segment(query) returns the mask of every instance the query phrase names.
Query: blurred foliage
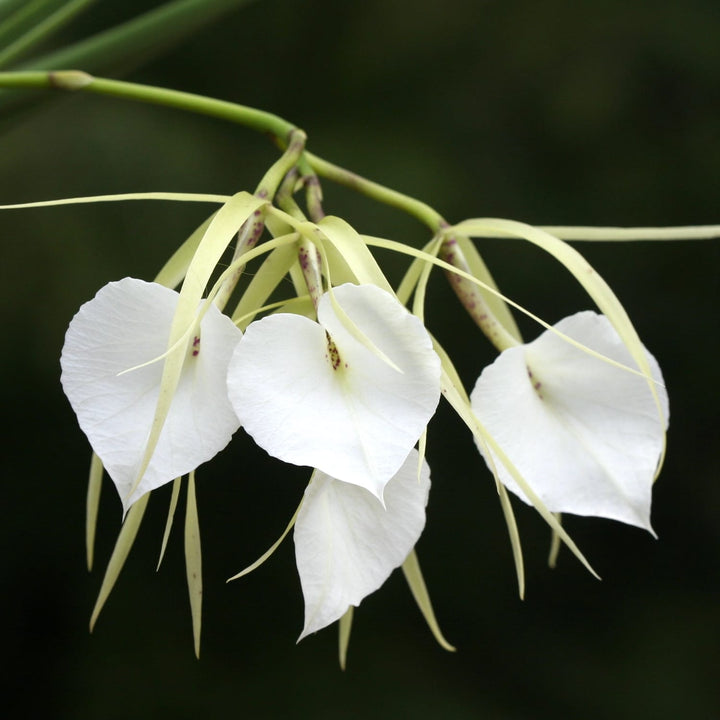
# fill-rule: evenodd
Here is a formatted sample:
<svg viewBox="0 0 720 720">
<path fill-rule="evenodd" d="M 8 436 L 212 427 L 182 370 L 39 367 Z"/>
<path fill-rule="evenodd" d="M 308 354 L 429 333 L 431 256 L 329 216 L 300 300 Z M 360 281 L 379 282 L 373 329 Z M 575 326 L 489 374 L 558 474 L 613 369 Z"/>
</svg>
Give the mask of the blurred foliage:
<svg viewBox="0 0 720 720">
<path fill-rule="evenodd" d="M 716 242 L 584 245 L 580 248 L 614 288 L 663 368 L 672 401 L 668 459 L 656 488 L 653 518 L 659 540 L 601 519 L 566 518 L 570 532 L 604 579 L 596 582 L 565 552 L 553 572 L 545 564 L 549 532 L 531 510 L 516 505 L 527 561 L 528 598 L 518 601 L 510 549 L 492 482 L 465 432 L 444 405 L 430 427 L 429 452 L 434 484 L 419 555 L 442 627 L 459 652 L 450 656 L 434 645 L 398 573 L 356 612 L 347 672 L 336 669 L 336 631 L 329 629 L 295 647 L 303 610 L 290 541 L 253 576 L 226 586 L 224 580 L 259 555 L 280 534 L 297 502 L 308 474 L 268 459 L 240 434 L 224 454 L 197 474 L 206 584 L 201 661 L 193 657 L 180 534 L 174 535 L 162 571 L 154 573 L 168 494 L 157 493 L 135 549 L 92 637 L 86 625 L 120 521 L 120 506 L 108 485 L 103 497 L 96 569 L 89 577 L 84 568 L 84 498 L 89 449 L 60 390 L 58 358 L 65 328 L 76 309 L 108 281 L 128 275 L 150 279 L 170 253 L 210 211 L 207 207 L 136 202 L 0 213 L 3 253 L 0 305 L 5 336 L 3 399 L 7 420 L 0 541 L 5 559 L 1 590 L 7 627 L 5 693 L 11 717 L 86 718 L 166 717 L 433 718 L 719 718 L 716 670 L 720 652 L 720 564 L 717 359 L 720 250 Z M 666 225 L 718 223 L 720 20 L 714 0 L 561 2 L 437 0 L 351 2 L 264 0 L 230 13 L 149 62 L 115 67 L 113 76 L 220 97 L 279 113 L 307 130 L 310 149 L 336 163 L 427 201 L 452 221 L 474 216 L 503 216 L 539 224 Z M 48 93 L 0 121 L 0 188 L 2 203 L 126 191 L 165 190 L 228 193 L 253 186 L 277 153 L 263 138 L 216 121 L 104 98 Z M 568 275 L 520 242 L 491 241 L 480 248 L 504 290 L 550 322 L 589 304 Z M 452 352 L 469 387 L 492 354 L 438 275 L 429 288 L 429 325 Z M 359 230 L 421 245 L 424 229 L 398 213 L 326 184 L 326 210 L 349 219 Z M 48 53 L 161 3 L 98 3 L 48 42 Z M 537 330 L 523 321 L 527 338 Z"/>
</svg>

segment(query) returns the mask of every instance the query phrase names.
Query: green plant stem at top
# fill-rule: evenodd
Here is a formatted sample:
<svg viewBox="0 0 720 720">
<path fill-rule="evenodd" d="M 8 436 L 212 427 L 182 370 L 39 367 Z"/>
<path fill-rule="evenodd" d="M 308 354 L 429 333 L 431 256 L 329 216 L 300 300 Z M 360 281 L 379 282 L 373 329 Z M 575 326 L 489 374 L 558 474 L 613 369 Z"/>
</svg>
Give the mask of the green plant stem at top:
<svg viewBox="0 0 720 720">
<path fill-rule="evenodd" d="M 55 89 L 86 92 L 164 106 L 226 120 L 268 135 L 283 151 L 300 131 L 295 125 L 274 114 L 246 106 L 185 92 L 122 81 L 94 77 L 83 71 L 39 71 L 0 73 L 0 88 Z M 424 202 L 355 174 L 304 150 L 295 162 L 305 178 L 321 176 L 362 194 L 378 202 L 396 208 L 417 219 L 435 234 L 442 233 L 444 238 L 441 254 L 448 262 L 466 272 L 469 268 L 466 258 L 450 232 L 444 233 L 451 228 L 440 214 Z M 460 301 L 486 335 L 500 351 L 516 343 L 509 329 L 499 322 L 488 306 L 484 293 L 479 293 L 464 280 L 455 277 L 451 284 Z M 720 226 L 706 226 L 701 237 L 716 237 L 720 232 Z M 699 237 L 691 228 L 679 228 L 678 237 L 687 239 Z M 582 228 L 572 228 L 582 236 Z M 621 239 L 631 239 L 632 235 L 625 234 Z M 315 210 L 321 214 L 319 202 Z"/>
<path fill-rule="evenodd" d="M 5 67 L 23 55 L 28 53 L 34 46 L 46 39 L 59 30 L 81 12 L 89 8 L 97 0 L 71 0 L 60 7 L 50 12 L 45 18 L 35 24 L 17 38 L 5 45 L 3 41 L 5 37 L 0 33 L 0 45 L 4 45 L 0 53 L 0 68 Z"/>
</svg>

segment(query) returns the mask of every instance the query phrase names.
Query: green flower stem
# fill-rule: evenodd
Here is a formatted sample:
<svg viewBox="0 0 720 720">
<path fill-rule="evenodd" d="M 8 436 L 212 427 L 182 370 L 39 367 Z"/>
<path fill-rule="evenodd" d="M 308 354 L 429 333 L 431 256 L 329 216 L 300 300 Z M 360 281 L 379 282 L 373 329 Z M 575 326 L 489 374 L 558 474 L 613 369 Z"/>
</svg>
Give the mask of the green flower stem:
<svg viewBox="0 0 720 720">
<path fill-rule="evenodd" d="M 127 82 L 94 77 L 84 72 L 71 70 L 54 72 L 38 71 L 31 71 L 0 73 L 0 88 L 55 89 L 86 92 L 128 100 L 164 106 L 204 115 L 239 124 L 256 131 L 267 134 L 284 147 L 291 132 L 296 129 L 294 125 L 273 114 L 250 107 L 185 92 Z"/>
<path fill-rule="evenodd" d="M 95 0 L 72 0 L 53 12 L 40 22 L 36 24 L 14 41 L 4 47 L 0 54 L 0 68 L 6 66 L 27 52 L 33 47 L 59 30 L 76 16 L 97 1 Z"/>
<path fill-rule="evenodd" d="M 281 147 L 286 148 L 299 131 L 293 124 L 273 114 L 245 106 L 184 92 L 120 81 L 97 78 L 80 71 L 59 71 L 55 72 L 34 72 L 0 73 L 0 88 L 52 88 L 88 92 L 169 107 L 205 115 L 236 123 L 253 130 L 267 134 Z M 345 186 L 381 203 L 394 207 L 414 217 L 435 233 L 449 226 L 441 215 L 425 203 L 344 169 L 308 152 L 304 152 L 295 162 L 300 165 L 304 176 L 318 175 Z M 467 287 L 468 283 L 453 281 L 452 285 L 459 299 L 489 338 L 500 350 L 508 346 L 508 340 L 500 334 L 501 325 L 494 317 L 478 292 Z M 456 266 L 466 271 L 467 265 L 458 247 L 454 245 L 444 256 L 451 264 L 462 263 Z M 300 248 L 309 262 L 315 259 L 315 253 L 308 248 Z M 308 284 L 311 298 L 317 283 L 312 279 Z M 308 264 L 307 272 L 315 272 Z"/>
<path fill-rule="evenodd" d="M 415 218 L 428 227 L 434 233 L 447 226 L 442 216 L 426 203 L 353 173 L 310 153 L 306 153 L 306 157 L 313 170 L 320 176 L 337 183 L 384 204 L 398 209 Z"/>
</svg>

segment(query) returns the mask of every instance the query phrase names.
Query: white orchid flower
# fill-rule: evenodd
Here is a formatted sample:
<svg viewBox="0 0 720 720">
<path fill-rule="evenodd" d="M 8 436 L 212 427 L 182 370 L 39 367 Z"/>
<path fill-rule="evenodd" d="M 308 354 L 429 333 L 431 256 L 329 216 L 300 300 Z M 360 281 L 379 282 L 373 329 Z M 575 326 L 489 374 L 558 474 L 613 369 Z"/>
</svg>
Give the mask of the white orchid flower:
<svg viewBox="0 0 720 720">
<path fill-rule="evenodd" d="M 102 288 L 92 300 L 84 304 L 70 323 L 61 356 L 63 388 L 83 430 L 114 483 L 126 510 L 144 494 L 174 479 L 190 472 L 224 448 L 240 425 L 228 400 L 225 380 L 230 357 L 242 334 L 229 319 L 214 306 L 208 308 L 195 335 L 189 343 L 179 382 L 159 439 L 143 476 L 137 481 L 156 410 L 163 369 L 163 361 L 152 362 L 166 354 L 169 335 L 179 298 L 178 293 L 161 285 L 126 277 Z"/>
<path fill-rule="evenodd" d="M 295 554 L 305 602 L 305 623 L 300 639 L 323 628 L 342 617 L 351 606 L 357 607 L 363 598 L 380 588 L 393 570 L 402 564 L 417 542 L 425 524 L 425 513 L 430 485 L 430 469 L 424 461 L 418 474 L 418 452 L 414 449 L 385 487 L 384 506 L 368 489 L 337 480 L 324 473 L 316 471 L 305 492 L 294 530 Z"/>
<path fill-rule="evenodd" d="M 269 316 L 251 324 L 236 347 L 228 371 L 229 398 L 245 430 L 271 455 L 292 464 L 314 467 L 332 477 L 367 489 L 382 501 L 385 484 L 398 472 L 436 409 L 440 394 L 440 362 L 424 325 L 392 295 L 376 286 L 345 284 L 321 296 L 317 306 L 318 323 L 298 315 L 284 313 Z"/>
<path fill-rule="evenodd" d="M 646 351 L 660 408 L 645 377 L 627 370 L 637 366 L 607 317 L 586 310 L 557 322 L 555 329 L 592 350 L 625 366 L 625 369 L 591 355 L 548 330 L 533 342 L 506 349 L 483 371 L 470 397 L 474 412 L 549 511 L 608 518 L 653 531 L 650 522 L 651 489 L 663 450 L 669 412 L 668 398 L 657 361 Z M 527 503 L 528 499 L 496 455 L 489 463 L 486 448 L 479 447 L 487 462 L 495 468 L 502 483 Z"/>
</svg>

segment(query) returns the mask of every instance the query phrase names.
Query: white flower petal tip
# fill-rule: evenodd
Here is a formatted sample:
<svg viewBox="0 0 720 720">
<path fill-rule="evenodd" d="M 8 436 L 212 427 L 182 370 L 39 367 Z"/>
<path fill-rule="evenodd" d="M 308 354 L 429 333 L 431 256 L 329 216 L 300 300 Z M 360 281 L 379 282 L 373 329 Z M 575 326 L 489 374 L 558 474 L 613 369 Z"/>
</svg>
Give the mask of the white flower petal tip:
<svg viewBox="0 0 720 720">
<path fill-rule="evenodd" d="M 292 464 L 316 468 L 331 476 L 363 487 L 382 499 L 384 485 L 397 472 L 434 413 L 440 398 L 440 362 L 424 325 L 391 295 L 376 286 L 346 284 L 334 289 L 335 300 L 360 334 L 349 330 L 335 311 L 328 293 L 318 303 L 318 323 L 292 313 L 272 315 L 250 325 L 234 352 L 228 376 L 228 392 L 243 427 L 268 454 Z"/>
<path fill-rule="evenodd" d="M 430 469 L 424 461 L 418 478 L 418 452 L 413 450 L 397 473 L 388 483 L 385 489 L 386 508 L 382 506 L 376 497 L 363 488 L 339 481 L 317 470 L 306 490 L 294 530 L 295 553 L 305 604 L 305 622 L 299 641 L 342 617 L 350 606 L 358 606 L 362 599 L 379 588 L 394 570 L 402 564 L 418 540 L 425 524 L 425 513 L 430 485 Z"/>
<path fill-rule="evenodd" d="M 155 451 L 139 484 L 130 496 L 142 461 L 156 408 L 164 362 L 151 362 L 166 352 L 170 330 L 179 294 L 158 284 L 125 277 L 102 288 L 92 300 L 84 304 L 70 323 L 61 356 L 61 382 L 80 425 L 116 486 L 126 511 L 142 495 L 194 469 L 211 458 L 226 446 L 239 423 L 227 398 L 226 383 L 227 366 L 233 351 L 242 334 L 227 317 L 211 306 L 203 317 L 199 332 L 188 352 L 177 389 Z"/>
<path fill-rule="evenodd" d="M 669 412 L 668 400 L 658 363 L 646 352 L 664 417 L 661 423 L 655 400 L 646 379 L 585 353 L 548 330 L 531 343 L 506 350 L 483 371 L 471 395 L 472 409 L 527 483 L 550 511 L 609 518 L 643 528 L 654 534 L 649 520 L 652 485 L 662 451 Z M 554 328 L 593 350 L 631 368 L 636 365 L 607 317 L 587 311 L 563 319 Z M 492 459 L 502 483 L 526 502 L 530 501 L 495 454 Z M 486 460 L 485 449 L 478 445 Z"/>
</svg>

